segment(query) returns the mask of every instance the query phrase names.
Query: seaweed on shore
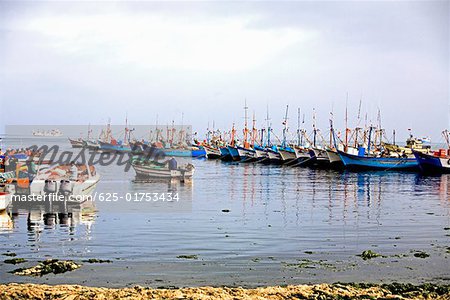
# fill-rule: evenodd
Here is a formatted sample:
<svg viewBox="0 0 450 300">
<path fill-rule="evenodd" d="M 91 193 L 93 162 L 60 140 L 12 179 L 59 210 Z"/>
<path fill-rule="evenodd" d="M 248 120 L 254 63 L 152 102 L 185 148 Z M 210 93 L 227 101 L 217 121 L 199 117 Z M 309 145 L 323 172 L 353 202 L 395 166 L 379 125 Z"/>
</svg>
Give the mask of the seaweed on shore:
<svg viewBox="0 0 450 300">
<path fill-rule="evenodd" d="M 83 262 L 88 263 L 112 263 L 112 261 L 110 260 L 106 260 L 91 258 L 92 259 L 84 260 L 83 261 Z"/>
<path fill-rule="evenodd" d="M 49 259 L 44 261 L 33 267 L 27 268 L 20 268 L 12 271 L 13 274 L 23 276 L 41 276 L 52 273 L 55 274 L 59 274 L 63 273 L 77 269 L 81 267 L 81 265 L 69 260 L 65 261 L 60 261 L 57 259 Z"/>
<path fill-rule="evenodd" d="M 177 258 L 182 259 L 192 259 L 197 260 L 198 258 L 198 256 L 194 254 L 195 255 L 178 255 Z"/>
<path fill-rule="evenodd" d="M 381 257 L 382 255 L 371 250 L 365 250 L 359 255 L 356 256 L 360 256 L 363 260 L 367 260 L 378 257 Z"/>
<path fill-rule="evenodd" d="M 13 259 L 8 259 L 4 260 L 4 263 L 9 264 L 18 264 L 23 263 L 28 261 L 23 258 L 11 258 Z"/>
</svg>

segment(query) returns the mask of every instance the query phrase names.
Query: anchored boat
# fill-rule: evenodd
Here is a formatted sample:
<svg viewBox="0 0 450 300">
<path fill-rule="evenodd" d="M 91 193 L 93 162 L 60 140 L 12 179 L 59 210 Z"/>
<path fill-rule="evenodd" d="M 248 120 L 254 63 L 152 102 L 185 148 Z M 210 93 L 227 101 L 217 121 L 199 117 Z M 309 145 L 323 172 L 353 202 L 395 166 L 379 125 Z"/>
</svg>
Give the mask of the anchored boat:
<svg viewBox="0 0 450 300">
<path fill-rule="evenodd" d="M 182 180 L 193 177 L 195 171 L 195 167 L 191 164 L 188 164 L 184 166 L 178 168 L 174 170 L 169 169 L 169 167 L 165 164 L 152 161 L 133 161 L 132 165 L 138 177 L 145 178 L 173 179 L 182 179 Z"/>
</svg>

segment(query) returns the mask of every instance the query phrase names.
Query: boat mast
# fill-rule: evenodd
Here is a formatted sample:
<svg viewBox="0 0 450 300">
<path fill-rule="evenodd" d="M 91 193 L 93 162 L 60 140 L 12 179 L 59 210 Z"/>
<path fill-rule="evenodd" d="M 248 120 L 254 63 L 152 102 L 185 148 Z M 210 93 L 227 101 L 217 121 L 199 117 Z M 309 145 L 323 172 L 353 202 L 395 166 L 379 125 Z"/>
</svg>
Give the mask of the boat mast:
<svg viewBox="0 0 450 300">
<path fill-rule="evenodd" d="M 345 118 L 345 152 L 349 151 L 348 150 L 348 118 L 348 93 L 347 91 L 346 100 Z"/>
<path fill-rule="evenodd" d="M 447 148 L 450 149 L 450 132 L 448 130 L 444 130 L 442 133 L 447 144 Z"/>
<path fill-rule="evenodd" d="M 247 104 L 245 99 L 244 109 L 245 113 L 244 119 L 245 117 L 244 126 L 244 145 L 243 143 L 244 148 L 249 148 L 248 141 L 248 120 L 247 111 L 248 109 Z"/>
<path fill-rule="evenodd" d="M 255 115 L 255 111 L 253 111 L 253 115 L 252 130 L 252 134 L 251 143 L 253 147 L 254 147 L 254 146 L 256 142 L 257 136 L 256 119 Z"/>
<path fill-rule="evenodd" d="M 230 139 L 230 145 L 233 146 L 234 146 L 235 142 L 235 125 L 233 121 L 233 123 L 230 137 L 231 141 Z"/>
<path fill-rule="evenodd" d="M 266 119 L 267 123 L 267 147 L 271 147 L 272 146 L 270 140 L 271 127 L 269 115 L 269 109 L 267 104 L 267 115 Z"/>
<path fill-rule="evenodd" d="M 286 138 L 287 130 L 287 125 L 288 113 L 288 109 L 289 105 L 287 105 L 286 108 L 285 117 L 283 123 L 284 126 L 283 131 L 283 136 L 282 147 L 286 147 L 287 145 L 287 136 Z"/>
<path fill-rule="evenodd" d="M 368 155 L 370 155 L 371 141 L 371 139 L 372 127 L 373 129 L 372 124 L 369 128 L 368 139 L 368 152 L 367 150 Z"/>
<path fill-rule="evenodd" d="M 316 137 L 317 133 L 316 124 L 316 119 L 315 108 L 313 108 L 313 147 L 316 147 Z"/>
<path fill-rule="evenodd" d="M 358 140 L 359 132 L 361 128 L 360 129 L 359 125 L 360 127 L 361 115 L 362 97 L 363 96 L 361 96 L 358 109 L 357 121 L 357 125 L 355 129 L 355 136 L 354 147 L 357 148 L 358 146 Z"/>
<path fill-rule="evenodd" d="M 125 128 L 124 137 L 123 144 L 126 144 L 127 142 L 128 127 L 127 112 L 126 115 L 125 124 Z"/>
<path fill-rule="evenodd" d="M 301 137 L 300 120 L 301 111 L 299 107 L 298 109 L 298 116 L 297 133 L 297 144 L 300 148 L 301 144 L 301 140 L 300 142 Z"/>
</svg>

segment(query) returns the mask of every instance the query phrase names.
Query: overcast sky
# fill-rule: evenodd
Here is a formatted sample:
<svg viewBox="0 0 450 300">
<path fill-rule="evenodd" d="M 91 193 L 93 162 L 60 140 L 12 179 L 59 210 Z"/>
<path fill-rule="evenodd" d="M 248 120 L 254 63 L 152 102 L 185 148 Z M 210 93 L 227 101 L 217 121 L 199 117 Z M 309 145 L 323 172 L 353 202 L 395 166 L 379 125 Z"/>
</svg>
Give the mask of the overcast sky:
<svg viewBox="0 0 450 300">
<path fill-rule="evenodd" d="M 138 2 L 15 2 L 1 1 L 0 6 L 0 68 L 1 124 L 104 124 L 109 117 L 114 124 L 124 123 L 126 113 L 130 122 L 136 124 L 154 124 L 158 113 L 160 125 L 169 122 L 180 123 L 184 112 L 184 124 L 192 124 L 195 130 L 202 132 L 214 119 L 216 127 L 229 128 L 233 122 L 242 127 L 245 98 L 251 114 L 255 111 L 258 124 L 263 125 L 268 105 L 273 125 L 280 129 L 286 105 L 290 105 L 289 124 L 293 132 L 297 126 L 297 107 L 306 115 L 306 127 L 310 130 L 313 107 L 317 112 L 317 124 L 325 131 L 328 126 L 329 113 L 333 109 L 336 126 L 342 128 L 348 91 L 349 125 L 355 127 L 359 102 L 362 96 L 362 120 L 367 111 L 369 121 L 376 123 L 378 107 L 381 111 L 382 123 L 389 135 L 394 127 L 401 136 L 406 136 L 409 127 L 418 135 L 428 135 L 438 142 L 442 130 L 449 127 L 449 12 L 449 1 L 323 2 Z"/>
</svg>

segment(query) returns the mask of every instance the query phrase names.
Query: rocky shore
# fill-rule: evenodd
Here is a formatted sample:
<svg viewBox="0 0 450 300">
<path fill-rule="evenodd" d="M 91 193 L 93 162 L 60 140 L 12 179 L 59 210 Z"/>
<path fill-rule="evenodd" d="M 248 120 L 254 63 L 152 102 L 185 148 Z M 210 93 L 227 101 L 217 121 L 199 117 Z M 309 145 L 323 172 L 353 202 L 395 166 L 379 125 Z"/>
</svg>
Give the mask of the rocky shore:
<svg viewBox="0 0 450 300">
<path fill-rule="evenodd" d="M 250 289 L 238 287 L 233 288 L 223 287 L 204 287 L 169 289 L 156 289 L 137 286 L 130 288 L 122 288 L 118 289 L 80 286 L 81 285 L 58 285 L 54 286 L 37 284 L 23 284 L 11 283 L 4 285 L 0 285 L 0 298 L 5 300 L 14 299 L 44 299 L 48 300 L 55 299 L 134 299 L 284 299 L 288 298 L 303 299 L 349 299 L 353 298 L 378 299 L 450 299 L 450 286 L 429 284 L 417 285 L 395 283 L 387 284 L 354 284 L 350 283 L 342 284 L 338 283 L 332 284 L 300 285 L 265 287 Z"/>
</svg>

